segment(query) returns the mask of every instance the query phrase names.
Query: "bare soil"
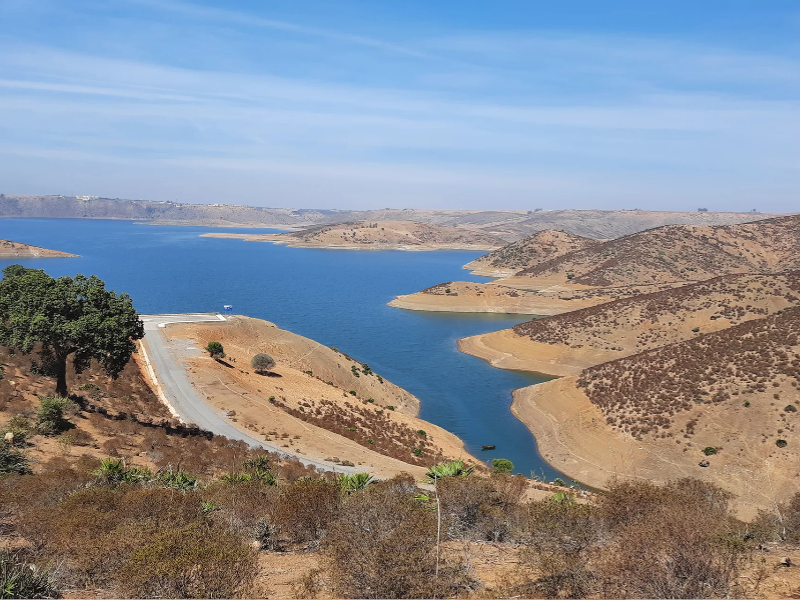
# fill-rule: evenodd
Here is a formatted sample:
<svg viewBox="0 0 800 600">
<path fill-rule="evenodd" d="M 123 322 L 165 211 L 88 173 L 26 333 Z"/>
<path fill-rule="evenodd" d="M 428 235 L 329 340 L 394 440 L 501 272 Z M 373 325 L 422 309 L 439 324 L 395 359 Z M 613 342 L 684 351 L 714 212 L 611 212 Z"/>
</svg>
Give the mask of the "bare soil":
<svg viewBox="0 0 800 600">
<path fill-rule="evenodd" d="M 281 329 L 269 322 L 243 317 L 234 317 L 225 322 L 170 324 L 166 330 L 167 337 L 202 348 L 210 341 L 220 341 L 224 346 L 229 366 L 196 352 L 184 357 L 191 382 L 210 404 L 229 414 L 232 424 L 251 435 L 256 435 L 307 457 L 323 460 L 333 458 L 340 462 L 369 467 L 369 471 L 384 477 L 407 471 L 418 477 L 438 458 L 461 458 L 474 463 L 479 462 L 466 452 L 460 439 L 435 425 L 417 418 L 419 400 L 376 374 L 365 374 L 364 365 L 340 352 Z M 257 375 L 249 365 L 251 357 L 260 351 L 270 354 L 277 362 L 270 375 Z"/>
</svg>

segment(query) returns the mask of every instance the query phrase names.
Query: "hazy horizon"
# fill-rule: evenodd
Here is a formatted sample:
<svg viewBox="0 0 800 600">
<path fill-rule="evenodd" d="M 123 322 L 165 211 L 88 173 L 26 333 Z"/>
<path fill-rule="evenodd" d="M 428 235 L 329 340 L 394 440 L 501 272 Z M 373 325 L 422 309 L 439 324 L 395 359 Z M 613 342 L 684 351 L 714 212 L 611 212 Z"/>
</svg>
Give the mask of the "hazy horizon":
<svg viewBox="0 0 800 600">
<path fill-rule="evenodd" d="M 110 5 L 89 0 L 0 0 L 0 188 L 10 194 L 63 194 L 208 204 L 219 203 L 272 207 L 363 210 L 377 207 L 474 210 L 613 209 L 791 212 L 798 189 L 800 46 L 800 7 L 788 1 L 747 3 L 679 1 L 667 4 L 564 2 L 557 5 L 506 0 L 489 4 L 461 2 L 377 4 L 360 1 L 238 2 L 235 10 L 218 1 L 125 0 Z"/>
</svg>

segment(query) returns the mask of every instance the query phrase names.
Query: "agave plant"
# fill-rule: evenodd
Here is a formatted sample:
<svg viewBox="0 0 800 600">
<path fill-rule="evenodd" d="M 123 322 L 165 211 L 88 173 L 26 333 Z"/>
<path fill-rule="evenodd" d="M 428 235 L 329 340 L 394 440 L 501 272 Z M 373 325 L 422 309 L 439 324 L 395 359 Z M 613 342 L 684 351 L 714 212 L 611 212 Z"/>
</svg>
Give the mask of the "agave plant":
<svg viewBox="0 0 800 600">
<path fill-rule="evenodd" d="M 155 479 L 165 486 L 184 492 L 190 491 L 198 487 L 199 483 L 197 477 L 180 470 L 174 472 L 170 469 L 169 471 L 165 471 L 157 474 Z"/>
<path fill-rule="evenodd" d="M 242 466 L 245 470 L 256 469 L 266 470 L 270 469 L 270 459 L 268 455 L 262 454 L 249 459 L 242 462 Z"/>
<path fill-rule="evenodd" d="M 147 482 L 153 480 L 153 475 L 150 469 L 138 467 L 129 467 L 124 470 L 122 481 L 128 483 L 134 483 Z"/>
<path fill-rule="evenodd" d="M 337 482 L 341 490 L 349 494 L 364 489 L 373 482 L 373 477 L 367 473 L 362 472 L 360 473 L 355 473 L 350 475 L 344 474 L 338 476 Z"/>
<path fill-rule="evenodd" d="M 0 599 L 11 598 L 27 598 L 34 599 L 59 597 L 59 593 L 49 569 L 39 569 L 34 565 L 25 563 L 19 560 L 18 556 L 7 551 L 3 551 L 0 555 Z"/>
<path fill-rule="evenodd" d="M 252 474 L 252 480 L 260 483 L 264 485 L 272 486 L 277 485 L 278 481 L 274 473 L 269 469 L 255 468 Z"/>
<path fill-rule="evenodd" d="M 226 474 L 222 476 L 221 480 L 226 483 L 233 485 L 241 483 L 246 483 L 252 481 L 253 477 L 251 474 L 244 472 L 232 472 Z"/>
<path fill-rule="evenodd" d="M 429 483 L 433 483 L 437 480 L 445 477 L 464 476 L 470 476 L 474 470 L 474 466 L 465 466 L 464 461 L 459 459 L 450 461 L 445 461 L 437 464 L 427 471 L 426 476 Z"/>
<path fill-rule="evenodd" d="M 126 469 L 123 459 L 108 458 L 108 459 L 101 459 L 100 467 L 92 472 L 92 475 L 95 475 L 106 483 L 114 485 L 123 481 Z"/>
</svg>

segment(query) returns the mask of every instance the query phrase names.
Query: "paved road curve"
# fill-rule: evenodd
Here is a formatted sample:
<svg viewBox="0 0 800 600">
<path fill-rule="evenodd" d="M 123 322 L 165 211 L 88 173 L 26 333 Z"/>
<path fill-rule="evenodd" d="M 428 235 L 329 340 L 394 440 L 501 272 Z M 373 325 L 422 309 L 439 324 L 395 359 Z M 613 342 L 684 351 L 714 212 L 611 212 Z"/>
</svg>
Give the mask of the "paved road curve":
<svg viewBox="0 0 800 600">
<path fill-rule="evenodd" d="M 144 340 L 146 360 L 152 370 L 150 375 L 155 377 L 159 393 L 182 421 L 187 424 L 194 424 L 203 429 L 230 439 L 241 440 L 253 447 L 260 447 L 287 457 L 295 458 L 304 464 L 335 472 L 352 473 L 359 469 L 309 459 L 282 449 L 250 436 L 231 425 L 216 409 L 205 402 L 190 383 L 183 366 L 177 362 L 167 346 L 160 330 L 168 323 L 193 322 L 224 321 L 224 317 L 216 313 L 193 313 L 191 314 L 159 315 L 141 315 L 146 334 Z"/>
</svg>

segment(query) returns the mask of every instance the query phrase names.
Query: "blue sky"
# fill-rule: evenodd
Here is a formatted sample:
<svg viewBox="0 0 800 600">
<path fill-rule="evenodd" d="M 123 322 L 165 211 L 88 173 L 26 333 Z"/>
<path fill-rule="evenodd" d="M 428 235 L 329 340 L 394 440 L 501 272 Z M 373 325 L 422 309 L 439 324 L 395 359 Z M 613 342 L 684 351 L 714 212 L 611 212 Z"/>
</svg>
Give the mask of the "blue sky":
<svg viewBox="0 0 800 600">
<path fill-rule="evenodd" d="M 273 206 L 357 208 L 408 207 L 485 209 L 611 208 L 797 211 L 800 176 L 800 3 L 763 0 L 585 1 L 491 0 L 316 1 L 0 0 L 0 193 L 66 194 Z"/>
</svg>

